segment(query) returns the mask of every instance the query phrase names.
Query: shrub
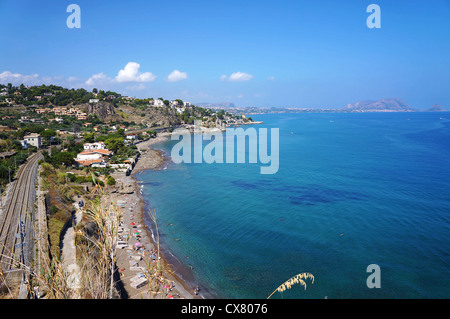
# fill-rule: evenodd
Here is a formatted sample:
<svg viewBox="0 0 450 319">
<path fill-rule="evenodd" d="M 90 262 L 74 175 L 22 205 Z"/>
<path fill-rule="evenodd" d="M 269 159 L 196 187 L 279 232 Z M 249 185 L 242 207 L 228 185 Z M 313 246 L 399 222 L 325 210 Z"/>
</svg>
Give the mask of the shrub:
<svg viewBox="0 0 450 319">
<path fill-rule="evenodd" d="M 114 177 L 110 176 L 108 176 L 107 183 L 109 185 L 115 185 L 116 183 L 116 179 L 115 181 Z"/>
</svg>

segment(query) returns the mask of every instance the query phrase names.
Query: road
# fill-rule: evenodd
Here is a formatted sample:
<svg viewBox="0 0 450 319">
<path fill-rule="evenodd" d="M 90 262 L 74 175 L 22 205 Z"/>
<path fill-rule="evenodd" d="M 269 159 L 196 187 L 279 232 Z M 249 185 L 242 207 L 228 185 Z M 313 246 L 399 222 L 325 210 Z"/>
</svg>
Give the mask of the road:
<svg viewBox="0 0 450 319">
<path fill-rule="evenodd" d="M 35 187 L 37 174 L 38 161 L 43 158 L 41 151 L 28 158 L 27 162 L 22 165 L 17 174 L 2 215 L 0 219 L 0 266 L 5 272 L 12 269 L 20 267 L 23 264 L 29 266 L 32 249 L 32 223 L 36 191 Z M 26 233 L 23 239 L 25 243 L 23 257 L 21 253 L 21 231 Z"/>
</svg>

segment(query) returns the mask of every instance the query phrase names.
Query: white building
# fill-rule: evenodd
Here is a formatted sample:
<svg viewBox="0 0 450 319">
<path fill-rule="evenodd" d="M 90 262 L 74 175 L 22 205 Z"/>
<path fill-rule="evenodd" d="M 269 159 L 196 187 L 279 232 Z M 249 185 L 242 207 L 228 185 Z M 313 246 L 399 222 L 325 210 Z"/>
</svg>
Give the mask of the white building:
<svg viewBox="0 0 450 319">
<path fill-rule="evenodd" d="M 34 146 L 38 148 L 40 148 L 42 144 L 41 143 L 41 137 L 39 134 L 33 133 L 32 134 L 26 135 L 25 134 L 24 139 L 22 142 L 22 146 L 26 148 L 27 148 L 30 146 Z"/>
<path fill-rule="evenodd" d="M 127 135 L 126 138 L 128 140 L 136 140 L 138 139 L 138 135 L 134 135 L 130 134 L 131 135 Z"/>
<path fill-rule="evenodd" d="M 86 160 L 98 159 L 103 157 L 104 156 L 111 156 L 113 152 L 106 149 L 99 149 L 95 150 L 86 150 L 78 154 L 76 159 L 81 161 Z"/>
<path fill-rule="evenodd" d="M 98 153 L 90 152 L 82 152 L 77 155 L 76 161 L 87 161 L 100 159 L 103 157 L 102 154 Z"/>
<path fill-rule="evenodd" d="M 96 142 L 92 143 L 85 143 L 83 144 L 84 150 L 90 150 L 107 149 L 105 144 L 102 142 Z"/>
<path fill-rule="evenodd" d="M 100 167 L 104 167 L 105 163 L 103 156 L 110 156 L 114 153 L 113 152 L 106 149 L 97 149 L 93 150 L 86 150 L 82 152 L 77 154 L 77 156 L 74 160 L 79 164 L 77 165 L 87 166 L 100 165 Z"/>
<path fill-rule="evenodd" d="M 99 99 L 89 99 L 89 103 L 98 103 L 99 101 Z"/>
<path fill-rule="evenodd" d="M 153 105 L 156 107 L 160 107 L 164 106 L 164 104 L 162 100 L 158 99 L 156 101 L 155 99 Z"/>
</svg>

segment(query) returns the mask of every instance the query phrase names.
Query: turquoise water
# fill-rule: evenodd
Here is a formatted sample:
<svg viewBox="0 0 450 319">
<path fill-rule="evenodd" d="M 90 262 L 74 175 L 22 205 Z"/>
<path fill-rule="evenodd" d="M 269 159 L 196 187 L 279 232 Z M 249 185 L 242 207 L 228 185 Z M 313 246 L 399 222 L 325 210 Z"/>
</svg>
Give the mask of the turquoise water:
<svg viewBox="0 0 450 319">
<path fill-rule="evenodd" d="M 262 120 L 265 124 L 252 127 L 279 128 L 280 156 L 279 171 L 273 175 L 259 175 L 260 164 L 170 164 L 166 170 L 144 172 L 137 177 L 143 182 L 143 194 L 150 207 L 156 209 L 163 243 L 187 269 L 189 264 L 193 265 L 193 282 L 221 298 L 265 298 L 282 282 L 301 272 L 311 272 L 315 277 L 314 285 L 309 282 L 306 291 L 299 284 L 281 294 L 276 292 L 273 298 L 450 298 L 450 120 L 450 113 L 397 113 L 323 114 L 272 114 L 251 116 L 256 120 Z M 369 289 L 366 284 L 368 264 L 378 264 L 381 270 L 381 288 Z M 169 141 L 156 146 L 169 154 L 176 141 Z"/>
</svg>

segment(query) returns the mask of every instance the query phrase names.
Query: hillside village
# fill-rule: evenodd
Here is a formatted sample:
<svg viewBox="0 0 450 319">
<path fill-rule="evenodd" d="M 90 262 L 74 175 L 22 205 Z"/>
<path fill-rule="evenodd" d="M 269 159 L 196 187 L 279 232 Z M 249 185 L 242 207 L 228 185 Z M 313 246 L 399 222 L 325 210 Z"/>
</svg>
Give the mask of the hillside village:
<svg viewBox="0 0 450 319">
<path fill-rule="evenodd" d="M 56 146 L 63 151 L 76 149 L 76 145 L 87 139 L 91 142 L 104 142 L 104 136 L 123 138 L 123 143 L 115 142 L 118 146 L 130 146 L 140 141 L 153 137 L 162 132 L 169 132 L 178 127 L 192 125 L 195 120 L 202 120 L 203 126 L 223 129 L 228 126 L 252 123 L 252 119 L 244 116 L 233 115 L 223 110 L 196 107 L 189 102 L 178 99 L 168 100 L 161 97 L 141 99 L 125 96 L 115 92 L 94 89 L 90 91 L 83 89 L 69 89 L 53 85 L 29 86 L 14 86 L 10 83 L 6 85 L 0 83 L 0 159 L 0 179 L 2 183 L 9 179 L 18 163 L 22 163 L 29 154 L 41 148 Z M 102 160 L 98 157 L 101 149 L 107 149 L 106 145 L 95 149 L 96 155 L 90 155 L 90 161 L 84 161 L 88 154 L 74 154 L 74 161 L 70 164 L 86 166 L 107 164 L 105 159 L 111 157 L 113 164 L 121 164 L 117 157 L 125 161 L 130 159 L 120 153 L 103 154 Z M 16 164 L 11 168 L 11 159 Z"/>
</svg>

